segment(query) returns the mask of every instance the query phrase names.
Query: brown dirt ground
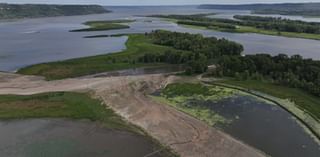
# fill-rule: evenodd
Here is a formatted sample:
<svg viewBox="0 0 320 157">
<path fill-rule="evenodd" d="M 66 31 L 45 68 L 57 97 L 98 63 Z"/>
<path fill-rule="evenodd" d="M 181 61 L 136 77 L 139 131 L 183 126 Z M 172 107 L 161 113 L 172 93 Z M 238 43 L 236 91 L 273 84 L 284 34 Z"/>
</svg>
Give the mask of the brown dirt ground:
<svg viewBox="0 0 320 157">
<path fill-rule="evenodd" d="M 147 94 L 166 85 L 179 79 L 179 77 L 162 74 L 147 75 L 114 77 L 102 78 L 78 78 L 53 81 L 48 82 L 41 77 L 2 73 L 0 71 L 0 94 L 10 94 L 27 95 L 46 92 L 61 91 L 67 91 L 90 92 L 94 97 L 99 98 L 109 107 L 128 121 L 142 128 L 148 133 L 163 144 L 170 147 L 176 152 L 183 157 L 263 157 L 265 155 L 257 150 L 234 139 L 228 135 L 212 127 L 207 126 L 206 124 L 177 110 L 166 105 L 155 102 L 147 96 Z"/>
</svg>

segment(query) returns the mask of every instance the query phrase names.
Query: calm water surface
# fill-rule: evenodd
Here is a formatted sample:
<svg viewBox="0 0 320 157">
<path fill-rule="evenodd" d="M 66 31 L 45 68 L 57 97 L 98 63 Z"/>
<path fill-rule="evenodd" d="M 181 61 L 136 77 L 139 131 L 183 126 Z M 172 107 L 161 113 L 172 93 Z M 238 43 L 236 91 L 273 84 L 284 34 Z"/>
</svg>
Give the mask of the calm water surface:
<svg viewBox="0 0 320 157">
<path fill-rule="evenodd" d="M 0 156 L 3 157 L 104 157 L 108 156 L 113 157 L 141 157 L 152 152 L 156 149 L 155 144 L 151 142 L 148 138 L 128 132 L 122 131 L 111 130 L 98 125 L 99 124 L 81 121 L 74 121 L 58 119 L 34 119 L 30 120 L 0 121 Z M 155 154 L 154 157 L 159 157 L 159 154 Z"/>
<path fill-rule="evenodd" d="M 153 18 L 146 18 L 141 16 L 156 14 L 187 14 L 204 13 L 219 12 L 216 10 L 210 10 L 198 9 L 194 6 L 186 6 L 182 7 L 106 7 L 114 12 L 107 14 L 91 15 L 83 16 L 59 17 L 22 20 L 14 22 L 0 22 L 0 71 L 13 71 L 17 69 L 28 65 L 45 62 L 102 54 L 121 51 L 125 48 L 125 42 L 128 37 L 92 38 L 88 39 L 82 38 L 85 36 L 106 34 L 129 33 L 142 33 L 151 31 L 157 29 L 164 29 L 174 31 L 196 33 L 200 33 L 206 36 L 215 36 L 221 38 L 225 38 L 236 41 L 244 45 L 246 54 L 261 53 L 268 53 L 272 54 L 285 53 L 290 55 L 295 54 L 300 54 L 307 58 L 320 59 L 320 41 L 281 37 L 253 34 L 249 34 L 227 33 L 203 30 L 190 29 L 181 27 L 173 23 Z M 136 19 L 137 21 L 130 24 L 130 29 L 95 32 L 69 32 L 69 30 L 86 27 L 80 23 L 90 20 L 110 20 L 112 19 Z M 230 11 L 218 11 L 222 14 L 231 14 Z"/>
<path fill-rule="evenodd" d="M 203 105 L 207 106 L 227 119 L 232 120 L 231 124 L 218 125 L 223 131 L 244 142 L 274 157 L 318 157 L 320 154 L 320 146 L 310 134 L 305 131 L 293 116 L 281 108 L 275 105 L 267 103 L 250 96 L 236 96 L 234 97 L 225 99 L 218 102 L 203 102 Z"/>
</svg>

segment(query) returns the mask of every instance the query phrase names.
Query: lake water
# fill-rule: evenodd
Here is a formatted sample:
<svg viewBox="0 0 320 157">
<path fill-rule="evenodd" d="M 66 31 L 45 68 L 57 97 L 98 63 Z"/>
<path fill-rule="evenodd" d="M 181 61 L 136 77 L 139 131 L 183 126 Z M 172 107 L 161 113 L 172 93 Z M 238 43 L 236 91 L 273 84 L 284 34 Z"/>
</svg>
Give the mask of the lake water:
<svg viewBox="0 0 320 157">
<path fill-rule="evenodd" d="M 246 34 L 219 32 L 204 30 L 191 29 L 181 27 L 173 23 L 154 18 L 146 18 L 141 16 L 156 14 L 190 14 L 219 12 L 216 10 L 210 10 L 198 9 L 194 6 L 172 7 L 108 7 L 106 8 L 114 12 L 107 14 L 91 15 L 83 16 L 59 17 L 32 19 L 21 20 L 13 22 L 0 22 L 0 71 L 12 71 L 25 66 L 45 62 L 95 55 L 116 52 L 125 49 L 125 43 L 128 37 L 91 38 L 82 38 L 85 36 L 106 34 L 129 33 L 142 33 L 151 31 L 157 29 L 164 29 L 174 31 L 196 33 L 200 33 L 206 36 L 215 36 L 219 38 L 226 38 L 243 44 L 245 49 L 245 54 L 264 53 L 274 54 L 285 53 L 290 55 L 299 54 L 307 58 L 320 59 L 320 41 L 272 36 L 255 34 Z M 137 21 L 130 24 L 130 29 L 95 32 L 69 32 L 69 30 L 76 29 L 85 27 L 81 23 L 91 20 L 110 20 L 113 19 L 136 19 Z M 219 11 L 221 15 L 226 14 L 226 15 L 236 11 Z"/>
<path fill-rule="evenodd" d="M 310 134 L 305 131 L 293 116 L 278 106 L 267 103 L 251 96 L 244 96 L 240 95 L 215 102 L 198 102 L 202 105 L 206 106 L 227 119 L 233 121 L 229 124 L 221 124 L 217 126 L 225 132 L 242 141 L 274 157 L 318 157 L 320 153 L 320 146 Z"/>
<path fill-rule="evenodd" d="M 33 119 L 31 120 L 20 120 L 0 121 L 0 156 L 3 157 L 104 157 L 108 156 L 113 157 L 142 157 L 154 151 L 159 148 L 148 138 L 128 132 L 109 129 L 103 127 L 98 124 L 90 122 L 65 120 L 59 119 Z M 153 157 L 160 157 L 160 154 L 154 154 Z"/>
</svg>

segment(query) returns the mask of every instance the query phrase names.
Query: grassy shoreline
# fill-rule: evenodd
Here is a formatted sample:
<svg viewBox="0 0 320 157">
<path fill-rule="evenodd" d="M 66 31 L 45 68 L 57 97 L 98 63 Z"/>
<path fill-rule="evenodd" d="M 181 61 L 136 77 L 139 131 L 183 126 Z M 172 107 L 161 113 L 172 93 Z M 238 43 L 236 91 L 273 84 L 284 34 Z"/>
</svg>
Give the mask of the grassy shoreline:
<svg viewBox="0 0 320 157">
<path fill-rule="evenodd" d="M 153 44 L 145 35 L 141 34 L 132 34 L 128 36 L 126 44 L 127 49 L 121 52 L 113 53 L 102 55 L 87 57 L 73 59 L 62 61 L 38 64 L 19 69 L 17 73 L 21 74 L 30 75 L 35 75 L 44 76 L 48 80 L 53 80 L 76 77 L 93 74 L 104 72 L 133 68 L 146 67 L 158 66 L 167 65 L 164 63 L 137 63 L 138 58 L 145 54 L 150 52 L 155 53 L 163 53 L 169 50 L 174 52 L 179 50 L 170 47 L 157 45 Z"/>
<path fill-rule="evenodd" d="M 101 122 L 105 127 L 113 129 L 118 129 L 131 131 L 135 132 L 139 132 L 137 128 L 130 124 L 122 120 L 122 118 L 114 113 L 111 109 L 105 107 L 101 102 L 101 101 L 90 98 L 88 95 L 80 93 L 64 92 L 54 92 L 50 93 L 45 93 L 32 95 L 28 96 L 10 95 L 0 95 L 0 119 L 4 120 L 17 119 L 42 118 L 59 118 L 82 119 L 88 119 L 94 121 Z"/>
<path fill-rule="evenodd" d="M 89 120 L 93 122 L 96 122 L 107 128 L 112 129 L 131 132 L 135 134 L 143 136 L 149 140 L 154 144 L 154 151 L 159 153 L 162 156 L 175 157 L 179 157 L 171 149 L 161 144 L 142 129 L 134 125 L 129 123 L 124 120 L 111 109 L 105 106 L 100 100 L 92 99 L 89 95 L 81 93 L 65 92 L 53 92 L 51 93 L 45 93 L 32 95 L 28 96 L 10 95 L 0 95 L 0 120 L 9 120 L 41 118 L 63 118 L 75 120 Z"/>
</svg>

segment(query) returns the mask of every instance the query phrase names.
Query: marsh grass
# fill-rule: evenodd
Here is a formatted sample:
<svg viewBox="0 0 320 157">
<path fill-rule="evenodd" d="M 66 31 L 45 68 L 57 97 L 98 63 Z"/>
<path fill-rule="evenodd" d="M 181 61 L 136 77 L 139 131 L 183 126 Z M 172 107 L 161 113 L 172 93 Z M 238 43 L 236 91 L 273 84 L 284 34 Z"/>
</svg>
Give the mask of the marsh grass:
<svg viewBox="0 0 320 157">
<path fill-rule="evenodd" d="M 215 112 L 207 106 L 202 104 L 201 102 L 209 101 L 212 102 L 216 102 L 223 99 L 228 98 L 237 94 L 234 90 L 215 86 L 206 86 L 202 84 L 198 83 L 176 83 L 172 84 L 169 84 L 166 88 L 162 90 L 160 96 L 151 96 L 154 100 L 171 106 L 196 118 L 200 120 L 205 122 L 211 126 L 218 124 L 227 124 L 231 122 L 231 120 L 227 119 Z"/>
<path fill-rule="evenodd" d="M 63 92 L 57 92 L 53 93 L 46 93 L 27 96 L 9 95 L 0 95 L 0 119 L 15 119 L 38 118 L 60 118 L 83 119 L 88 119 L 92 121 L 100 122 L 104 125 L 109 128 L 117 129 L 136 130 L 136 128 L 124 121 L 110 109 L 101 103 L 101 101 L 90 98 L 88 95 L 79 93 Z"/>
<path fill-rule="evenodd" d="M 143 34 L 131 34 L 128 38 L 126 45 L 127 49 L 121 52 L 109 54 L 87 57 L 54 62 L 38 64 L 26 67 L 18 70 L 17 73 L 21 74 L 30 75 L 35 75 L 44 76 L 48 80 L 53 80 L 76 77 L 93 74 L 110 71 L 120 70 L 133 68 L 144 67 L 150 67 L 166 65 L 163 63 L 141 63 L 137 62 L 138 58 L 145 54 L 150 52 L 154 53 L 159 54 L 163 53 L 169 50 L 172 51 L 179 51 L 175 49 L 170 47 L 169 47 L 152 44 L 151 40 Z"/>
</svg>

